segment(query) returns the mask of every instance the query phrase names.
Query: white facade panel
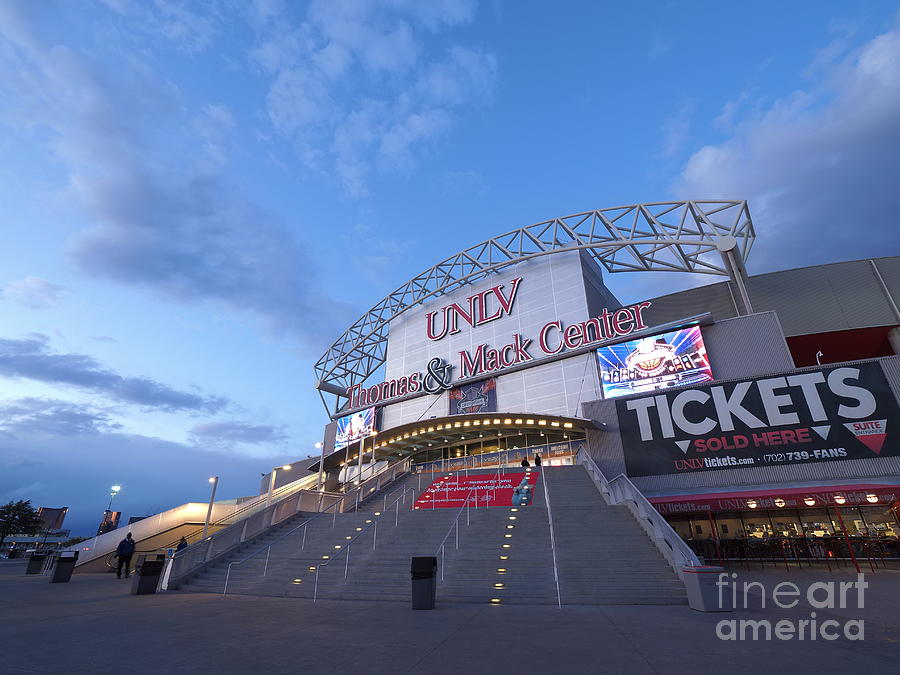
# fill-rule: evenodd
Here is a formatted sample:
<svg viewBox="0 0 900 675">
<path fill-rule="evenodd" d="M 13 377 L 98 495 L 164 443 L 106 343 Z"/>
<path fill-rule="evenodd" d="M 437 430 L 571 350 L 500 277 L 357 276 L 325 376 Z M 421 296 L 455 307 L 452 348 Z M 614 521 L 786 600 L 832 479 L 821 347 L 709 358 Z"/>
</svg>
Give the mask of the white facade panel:
<svg viewBox="0 0 900 675">
<path fill-rule="evenodd" d="M 538 257 L 519 264 L 476 285 L 468 286 L 403 315 L 391 323 L 384 379 L 391 380 L 416 372 L 425 372 L 428 362 L 436 356 L 453 366 L 453 381 L 461 378 L 461 350 L 473 355 L 480 344 L 497 349 L 512 342 L 516 334 L 532 341 L 527 351 L 535 360 L 544 356 L 537 343 L 540 330 L 549 322 L 559 320 L 567 325 L 590 319 L 580 258 L 577 252 Z M 599 399 L 597 370 L 592 353 L 498 376 L 498 411 L 568 415 L 577 415 L 579 402 Z M 426 314 L 456 303 L 468 309 L 468 298 L 482 291 L 501 285 L 508 298 L 514 278 L 522 277 L 509 315 L 474 328 L 460 321 L 460 333 L 431 341 L 426 334 Z M 427 395 L 412 400 L 384 406 L 382 424 L 385 429 L 409 422 L 448 414 L 447 392 L 438 397 Z M 487 314 L 499 307 L 495 297 L 488 296 Z M 443 316 L 438 314 L 436 328 L 441 329 Z"/>
</svg>

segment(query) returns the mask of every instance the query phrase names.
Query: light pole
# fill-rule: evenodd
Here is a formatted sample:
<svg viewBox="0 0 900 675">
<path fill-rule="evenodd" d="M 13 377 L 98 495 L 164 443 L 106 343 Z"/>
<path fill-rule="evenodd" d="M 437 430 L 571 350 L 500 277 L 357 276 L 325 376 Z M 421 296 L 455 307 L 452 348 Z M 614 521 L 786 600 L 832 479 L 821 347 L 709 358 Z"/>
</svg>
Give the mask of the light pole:
<svg viewBox="0 0 900 675">
<path fill-rule="evenodd" d="M 317 484 L 317 491 L 322 492 L 324 487 L 323 483 L 324 479 L 324 461 L 325 451 L 323 442 L 318 442 L 314 445 L 317 449 L 321 449 L 319 466 L 320 466 L 318 479 Z"/>
<path fill-rule="evenodd" d="M 202 538 L 205 538 L 207 535 L 211 517 L 214 502 L 219 479 L 218 475 L 208 478 L 208 482 L 212 484 L 211 494 L 202 534 Z"/>
<path fill-rule="evenodd" d="M 274 467 L 270 474 L 270 479 L 266 503 L 267 507 L 271 504 L 276 478 L 277 471 L 280 469 L 284 471 L 289 471 L 292 467 L 288 464 L 278 467 Z"/>
<path fill-rule="evenodd" d="M 111 486 L 109 495 L 110 497 L 109 503 L 107 508 L 107 512 L 111 511 L 111 507 L 113 498 L 117 496 L 121 489 L 120 485 L 116 484 L 116 485 Z"/>
</svg>

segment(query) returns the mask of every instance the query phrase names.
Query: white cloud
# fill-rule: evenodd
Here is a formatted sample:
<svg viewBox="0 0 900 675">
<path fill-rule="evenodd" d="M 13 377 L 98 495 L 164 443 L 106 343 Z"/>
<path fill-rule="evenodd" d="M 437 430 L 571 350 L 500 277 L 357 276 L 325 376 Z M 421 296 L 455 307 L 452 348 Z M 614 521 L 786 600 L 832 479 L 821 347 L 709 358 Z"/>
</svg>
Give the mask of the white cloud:
<svg viewBox="0 0 900 675">
<path fill-rule="evenodd" d="M 22 279 L 8 282 L 2 288 L 2 298 L 20 304 L 32 309 L 45 309 L 59 307 L 62 303 L 62 298 L 66 291 L 65 287 L 52 283 L 45 279 L 32 276 L 28 276 Z"/>
<path fill-rule="evenodd" d="M 682 104 L 676 113 L 665 121 L 662 126 L 663 138 L 660 155 L 665 158 L 675 157 L 681 150 L 687 140 L 692 118 L 697 106 L 697 100 L 691 99 Z"/>
<path fill-rule="evenodd" d="M 482 49 L 453 44 L 437 52 L 420 34 L 440 31 L 472 19 L 474 2 L 417 3 L 400 0 L 384 3 L 330 0 L 311 4 L 306 15 L 297 20 L 287 11 L 277 14 L 269 10 L 260 26 L 259 44 L 251 51 L 250 58 L 272 77 L 265 106 L 274 129 L 284 138 L 291 139 L 301 159 L 316 170 L 333 172 L 352 196 L 367 195 L 367 180 L 372 171 L 405 171 L 415 166 L 420 151 L 431 146 L 451 129 L 458 109 L 486 100 L 494 88 L 497 69 L 496 57 Z"/>
<path fill-rule="evenodd" d="M 732 136 L 720 144 L 702 147 L 689 158 L 673 190 L 678 196 L 688 198 L 748 198 L 760 238 L 750 263 L 755 270 L 778 268 L 843 259 L 896 253 L 900 247 L 900 229 L 895 224 L 900 202 L 895 180 L 900 173 L 900 27 L 896 26 L 839 58 L 829 52 L 830 68 L 824 68 L 821 53 L 816 57 L 813 82 L 806 89 L 799 89 L 761 109 L 740 114 L 740 97 L 724 107 L 719 119 L 733 126 Z"/>
</svg>

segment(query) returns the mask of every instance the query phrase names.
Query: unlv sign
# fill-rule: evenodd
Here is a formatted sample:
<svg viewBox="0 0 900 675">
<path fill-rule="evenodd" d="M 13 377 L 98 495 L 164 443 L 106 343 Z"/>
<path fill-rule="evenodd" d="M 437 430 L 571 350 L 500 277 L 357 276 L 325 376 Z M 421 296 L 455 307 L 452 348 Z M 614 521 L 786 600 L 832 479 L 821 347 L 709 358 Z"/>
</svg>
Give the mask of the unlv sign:
<svg viewBox="0 0 900 675">
<path fill-rule="evenodd" d="M 510 314 L 522 277 L 512 279 L 508 295 L 504 293 L 502 284 L 473 295 L 466 299 L 464 305 L 453 303 L 436 312 L 426 313 L 426 334 L 429 339 L 435 341 L 440 340 L 448 334 L 452 335 L 461 332 L 460 323 L 464 323 L 473 328 L 490 322 Z"/>
</svg>

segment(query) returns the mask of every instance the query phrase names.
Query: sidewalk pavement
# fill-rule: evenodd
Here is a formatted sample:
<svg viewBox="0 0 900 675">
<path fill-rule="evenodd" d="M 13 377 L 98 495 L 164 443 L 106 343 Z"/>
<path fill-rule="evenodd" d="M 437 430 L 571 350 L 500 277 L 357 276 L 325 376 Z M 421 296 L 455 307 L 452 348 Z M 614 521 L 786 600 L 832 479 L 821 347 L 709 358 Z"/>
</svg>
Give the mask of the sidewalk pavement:
<svg viewBox="0 0 900 675">
<path fill-rule="evenodd" d="M 792 610 L 753 608 L 732 613 L 700 613 L 683 606 L 541 606 L 441 605 L 433 611 L 412 611 L 407 603 L 346 602 L 168 592 L 149 596 L 129 596 L 130 582 L 107 574 L 76 574 L 69 584 L 49 584 L 49 578 L 15 573 L 10 563 L 0 564 L 0 604 L 5 620 L 0 627 L 0 641 L 4 646 L 1 670 L 5 673 L 287 673 L 351 675 L 357 673 L 517 673 L 784 673 L 893 672 L 900 661 L 900 630 L 897 626 L 900 572 L 889 570 L 867 575 L 866 607 L 816 611 L 818 621 L 864 619 L 866 640 L 722 641 L 716 637 L 716 624 L 723 619 L 809 619 L 811 608 L 804 604 Z M 834 572 L 795 570 L 739 572 L 738 581 L 761 580 L 768 590 L 781 580 L 792 581 L 803 589 L 815 581 L 851 581 L 857 578 L 846 569 Z"/>
</svg>

